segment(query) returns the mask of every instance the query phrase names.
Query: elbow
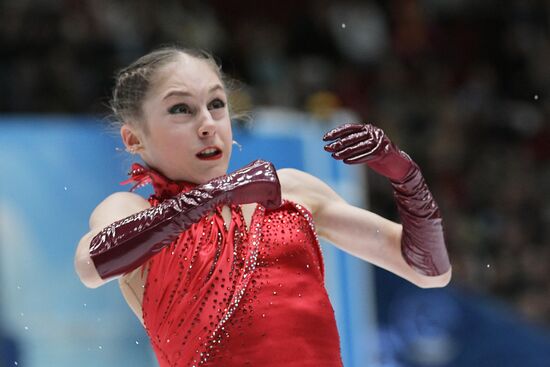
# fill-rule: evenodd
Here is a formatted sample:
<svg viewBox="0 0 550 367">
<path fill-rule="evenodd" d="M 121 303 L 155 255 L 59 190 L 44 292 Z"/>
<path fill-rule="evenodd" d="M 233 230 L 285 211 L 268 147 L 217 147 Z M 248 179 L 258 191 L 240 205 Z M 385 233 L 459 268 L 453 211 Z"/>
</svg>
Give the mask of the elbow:
<svg viewBox="0 0 550 367">
<path fill-rule="evenodd" d="M 87 287 L 93 289 L 97 288 L 105 283 L 103 279 L 100 277 L 91 260 L 86 261 L 85 259 L 76 259 L 74 264 L 76 273 L 79 277 L 80 281 Z"/>
<path fill-rule="evenodd" d="M 83 284 L 88 288 L 93 289 L 95 289 L 99 287 L 104 284 L 103 282 L 92 280 L 94 279 L 87 278 L 83 278 L 81 277 L 80 279 Z"/>
<path fill-rule="evenodd" d="M 86 287 L 91 288 L 96 288 L 104 284 L 104 282 L 99 275 L 92 264 L 84 263 L 81 261 L 75 260 L 75 269 L 76 273 L 80 279 L 80 280 Z"/>
<path fill-rule="evenodd" d="M 419 287 L 425 289 L 437 288 L 441 288 L 445 287 L 450 283 L 452 276 L 452 268 L 449 268 L 449 270 L 441 275 L 433 276 L 423 276 L 417 281 L 414 283 Z"/>
<path fill-rule="evenodd" d="M 76 273 L 81 281 L 86 287 L 91 288 L 96 288 L 104 284 L 106 281 L 101 278 L 90 256 L 89 251 L 89 242 L 85 236 L 79 244 L 74 259 L 74 266 Z"/>
</svg>

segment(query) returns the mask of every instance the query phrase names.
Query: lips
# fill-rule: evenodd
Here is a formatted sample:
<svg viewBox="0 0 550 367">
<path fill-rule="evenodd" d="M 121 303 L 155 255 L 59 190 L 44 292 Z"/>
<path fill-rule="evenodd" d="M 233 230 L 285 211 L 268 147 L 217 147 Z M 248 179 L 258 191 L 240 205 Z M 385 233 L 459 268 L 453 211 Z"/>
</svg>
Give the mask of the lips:
<svg viewBox="0 0 550 367">
<path fill-rule="evenodd" d="M 223 154 L 221 149 L 216 146 L 210 146 L 203 149 L 196 154 L 196 158 L 203 160 L 215 160 L 221 158 Z"/>
</svg>

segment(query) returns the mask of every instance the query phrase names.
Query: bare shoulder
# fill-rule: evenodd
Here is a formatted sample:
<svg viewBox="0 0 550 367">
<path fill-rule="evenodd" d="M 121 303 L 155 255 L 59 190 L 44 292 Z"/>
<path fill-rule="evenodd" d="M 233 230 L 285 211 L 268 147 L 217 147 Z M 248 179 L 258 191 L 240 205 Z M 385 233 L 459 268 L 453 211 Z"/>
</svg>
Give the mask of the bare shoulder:
<svg viewBox="0 0 550 367">
<path fill-rule="evenodd" d="M 306 206 L 314 215 L 328 200 L 342 200 L 340 196 L 326 183 L 317 177 L 301 170 L 290 168 L 284 168 L 277 171 L 283 196 Z"/>
<path fill-rule="evenodd" d="M 277 170 L 277 172 L 283 193 L 291 195 L 299 195 L 315 186 L 318 180 L 316 177 L 309 174 L 300 170 L 292 168 L 284 168 Z"/>
<path fill-rule="evenodd" d="M 97 208 L 106 206 L 119 205 L 136 205 L 140 206 L 148 203 L 146 199 L 139 195 L 131 192 L 115 192 L 107 197 L 99 204 Z"/>
<path fill-rule="evenodd" d="M 277 169 L 277 173 L 279 180 L 281 184 L 281 188 L 287 191 L 294 189 L 294 190 L 298 188 L 298 183 L 300 178 L 307 174 L 304 172 L 296 169 L 290 168 Z"/>
<path fill-rule="evenodd" d="M 139 195 L 131 192 L 115 192 L 103 200 L 93 211 L 90 218 L 90 228 L 103 227 L 115 221 L 150 207 L 150 205 L 148 201 Z"/>
</svg>

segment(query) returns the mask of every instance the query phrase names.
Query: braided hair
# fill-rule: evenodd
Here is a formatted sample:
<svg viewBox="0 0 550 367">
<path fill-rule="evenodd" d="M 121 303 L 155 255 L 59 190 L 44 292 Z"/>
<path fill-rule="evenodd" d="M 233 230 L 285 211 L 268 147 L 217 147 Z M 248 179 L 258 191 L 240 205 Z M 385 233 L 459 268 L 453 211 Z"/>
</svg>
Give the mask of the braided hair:
<svg viewBox="0 0 550 367">
<path fill-rule="evenodd" d="M 179 55 L 184 54 L 205 61 L 218 76 L 223 85 L 226 90 L 229 83 L 228 78 L 222 73 L 221 68 L 210 53 L 202 50 L 183 48 L 176 46 L 170 46 L 157 49 L 141 57 L 128 66 L 120 70 L 116 76 L 116 82 L 110 103 L 110 107 L 113 112 L 116 123 L 120 125 L 124 123 L 138 124 L 142 115 L 142 104 L 145 96 L 150 88 L 152 79 L 159 68 L 167 64 L 176 60 Z M 146 126 L 141 126 L 146 133 Z"/>
</svg>

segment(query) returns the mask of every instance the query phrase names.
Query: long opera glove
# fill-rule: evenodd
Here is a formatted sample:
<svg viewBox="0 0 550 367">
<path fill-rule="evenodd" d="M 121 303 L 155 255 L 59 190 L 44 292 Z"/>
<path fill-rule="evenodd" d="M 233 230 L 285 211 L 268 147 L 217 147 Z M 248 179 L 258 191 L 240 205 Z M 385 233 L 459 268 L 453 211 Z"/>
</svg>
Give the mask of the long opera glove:
<svg viewBox="0 0 550 367">
<path fill-rule="evenodd" d="M 333 141 L 325 146 L 325 150 L 331 153 L 334 158 L 349 164 L 365 163 L 376 172 L 390 179 L 394 190 L 394 194 L 403 227 L 401 242 L 402 253 L 405 260 L 414 270 L 421 274 L 429 276 L 435 276 L 443 274 L 450 269 L 450 263 L 444 239 L 442 220 L 438 206 L 430 192 L 419 168 L 408 155 L 400 150 L 393 144 L 382 130 L 370 124 L 345 124 L 330 131 L 323 137 L 323 141 Z"/>
<path fill-rule="evenodd" d="M 205 184 L 199 186 L 186 193 L 182 193 L 159 204 L 111 224 L 98 233 L 92 240 L 90 246 L 90 256 L 101 278 L 105 280 L 111 279 L 135 269 L 160 250 L 174 241 L 181 233 L 200 220 L 217 206 L 227 204 L 241 204 L 258 202 L 267 209 L 273 209 L 281 206 L 281 191 L 279 181 L 275 169 L 271 163 L 264 161 L 258 160 L 230 174 L 216 178 Z"/>
</svg>

